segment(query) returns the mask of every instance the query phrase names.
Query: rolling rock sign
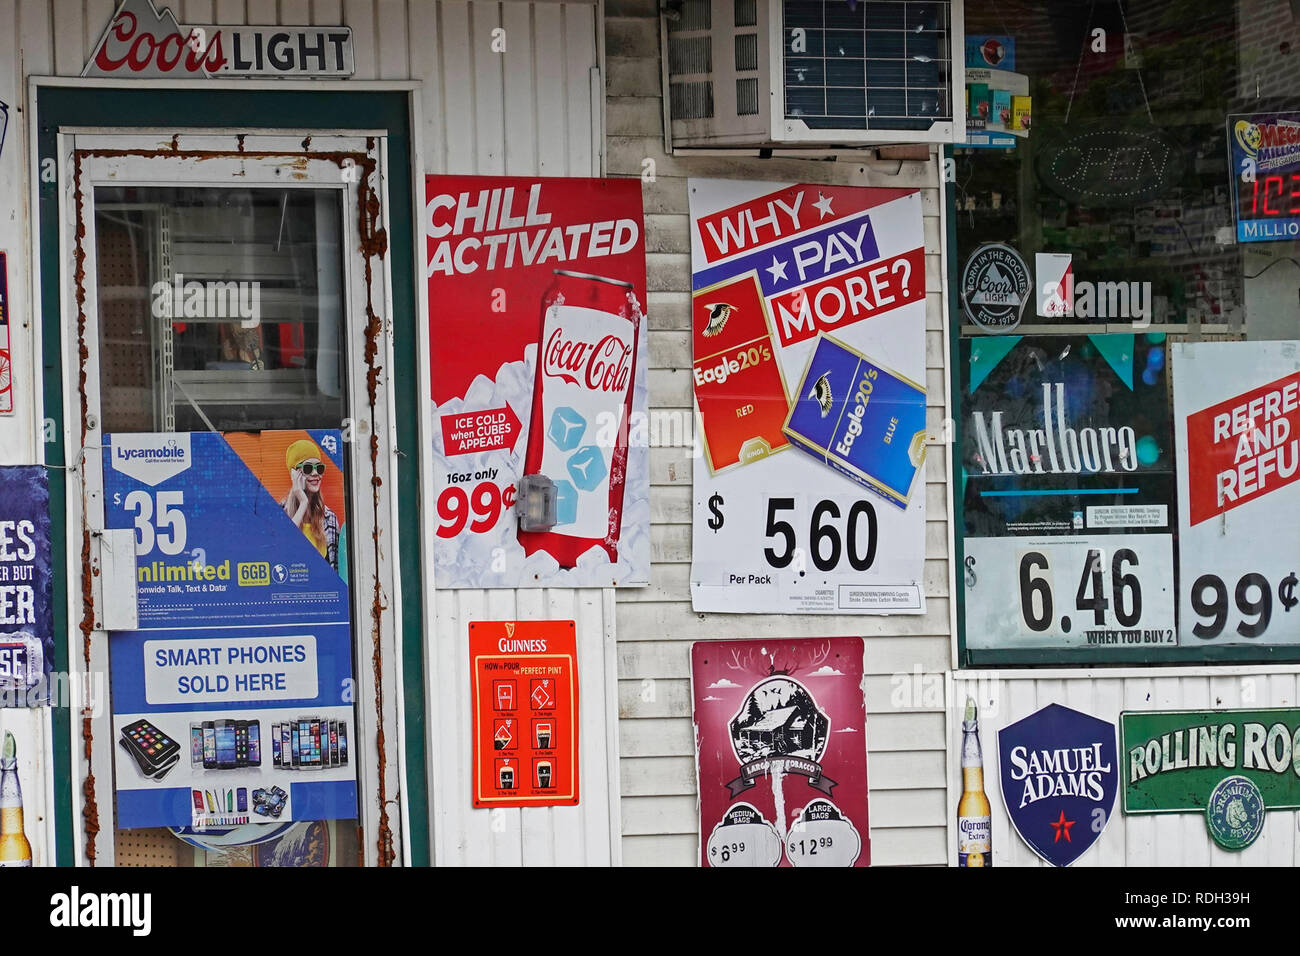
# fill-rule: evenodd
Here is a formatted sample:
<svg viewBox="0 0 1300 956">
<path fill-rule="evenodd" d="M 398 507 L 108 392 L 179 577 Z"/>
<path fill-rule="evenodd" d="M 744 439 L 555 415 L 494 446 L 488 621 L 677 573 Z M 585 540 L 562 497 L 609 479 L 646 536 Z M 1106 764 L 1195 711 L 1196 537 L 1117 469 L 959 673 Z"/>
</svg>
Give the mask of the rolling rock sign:
<svg viewBox="0 0 1300 956">
<path fill-rule="evenodd" d="M 824 640 L 704 641 L 692 646 L 692 679 L 697 749 L 702 865 L 714 867 L 826 866 L 867 866 L 870 862 L 865 733 L 865 702 L 862 691 L 863 641 L 859 637 Z"/>
<path fill-rule="evenodd" d="M 1121 715 L 1124 762 L 1124 813 L 1129 814 L 1204 812 L 1211 837 L 1225 850 L 1240 851 L 1254 843 L 1263 831 L 1266 809 L 1300 809 L 1300 709 L 1269 709 L 1265 710 L 1126 712 Z"/>
<path fill-rule="evenodd" d="M 352 30 L 345 26 L 181 26 L 169 8 L 157 9 L 152 0 L 122 0 L 104 31 L 81 75 L 89 77 L 200 79 L 209 77 L 258 76 L 351 76 L 354 72 Z"/>
</svg>

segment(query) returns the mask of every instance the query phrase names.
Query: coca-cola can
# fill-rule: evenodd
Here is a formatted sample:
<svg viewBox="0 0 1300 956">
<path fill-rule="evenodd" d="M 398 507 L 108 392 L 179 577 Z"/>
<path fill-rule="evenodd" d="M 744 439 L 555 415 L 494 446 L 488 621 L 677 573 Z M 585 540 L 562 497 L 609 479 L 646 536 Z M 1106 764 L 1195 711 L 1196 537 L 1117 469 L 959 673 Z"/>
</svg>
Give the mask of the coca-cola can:
<svg viewBox="0 0 1300 956">
<path fill-rule="evenodd" d="M 552 555 L 562 568 L 575 568 L 579 557 L 595 546 L 604 549 L 611 563 L 617 560 L 626 474 L 628 438 L 642 310 L 631 283 L 599 276 L 556 269 L 554 280 L 543 296 L 533 401 L 525 463 L 525 475 L 543 474 L 556 484 L 556 525 L 549 531 L 518 531 L 526 556 L 542 550 Z"/>
</svg>

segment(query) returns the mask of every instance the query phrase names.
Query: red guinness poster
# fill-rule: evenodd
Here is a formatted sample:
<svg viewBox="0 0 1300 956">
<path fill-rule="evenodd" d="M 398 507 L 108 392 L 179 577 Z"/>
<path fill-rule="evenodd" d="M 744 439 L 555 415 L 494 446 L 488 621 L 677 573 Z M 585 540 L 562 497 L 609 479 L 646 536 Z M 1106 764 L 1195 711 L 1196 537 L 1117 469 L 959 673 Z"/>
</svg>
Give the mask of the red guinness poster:
<svg viewBox="0 0 1300 956">
<path fill-rule="evenodd" d="M 600 587 L 649 583 L 649 552 L 647 332 L 641 180 L 431 176 L 427 178 L 425 219 L 433 413 L 432 468 L 434 486 L 435 582 L 441 588 Z"/>
<path fill-rule="evenodd" d="M 476 808 L 496 806 L 574 806 L 579 802 L 579 719 L 575 621 L 482 621 L 469 623 L 473 713 L 473 804 Z"/>
<path fill-rule="evenodd" d="M 701 861 L 704 866 L 866 866 L 870 863 L 865 706 L 863 689 L 864 646 L 861 638 L 695 642 L 692 648 L 692 684 L 699 792 Z"/>
</svg>

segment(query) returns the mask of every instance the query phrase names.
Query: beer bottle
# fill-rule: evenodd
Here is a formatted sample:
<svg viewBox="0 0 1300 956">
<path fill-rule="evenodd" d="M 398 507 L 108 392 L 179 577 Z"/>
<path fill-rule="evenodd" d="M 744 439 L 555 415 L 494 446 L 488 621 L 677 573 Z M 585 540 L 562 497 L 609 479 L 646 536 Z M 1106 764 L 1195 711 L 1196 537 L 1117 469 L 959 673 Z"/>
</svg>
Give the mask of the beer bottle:
<svg viewBox="0 0 1300 956">
<path fill-rule="evenodd" d="M 963 733 L 961 759 L 963 790 L 958 807 L 958 867 L 984 867 L 992 865 L 990 804 L 984 790 L 982 756 L 979 738 L 976 702 L 968 696 L 962 727 Z"/>
<path fill-rule="evenodd" d="M 17 771 L 16 744 L 12 733 L 5 731 L 3 751 L 0 755 L 0 866 L 28 867 L 32 866 L 32 855 L 30 843 L 25 836 L 22 795 Z"/>
</svg>

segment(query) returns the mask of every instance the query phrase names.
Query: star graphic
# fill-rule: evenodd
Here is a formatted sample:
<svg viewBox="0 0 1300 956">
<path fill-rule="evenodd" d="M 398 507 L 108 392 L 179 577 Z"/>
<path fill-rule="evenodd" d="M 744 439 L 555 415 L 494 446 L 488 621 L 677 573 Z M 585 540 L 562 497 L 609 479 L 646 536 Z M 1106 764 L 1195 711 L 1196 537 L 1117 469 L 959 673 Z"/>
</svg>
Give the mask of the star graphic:
<svg viewBox="0 0 1300 956">
<path fill-rule="evenodd" d="M 823 220 L 826 216 L 834 214 L 831 207 L 832 199 L 819 193 L 819 200 L 811 205 L 819 210 L 820 215 L 819 218 Z"/>
<path fill-rule="evenodd" d="M 1057 844 L 1064 835 L 1066 842 L 1071 842 L 1069 828 L 1073 826 L 1076 821 L 1066 821 L 1064 810 L 1062 810 L 1058 821 L 1049 823 L 1056 831 L 1053 842 Z"/>
<path fill-rule="evenodd" d="M 766 267 L 764 271 L 768 271 L 772 276 L 773 282 L 780 280 L 786 280 L 786 269 L 787 261 L 778 259 L 774 255 L 771 267 Z"/>
</svg>

